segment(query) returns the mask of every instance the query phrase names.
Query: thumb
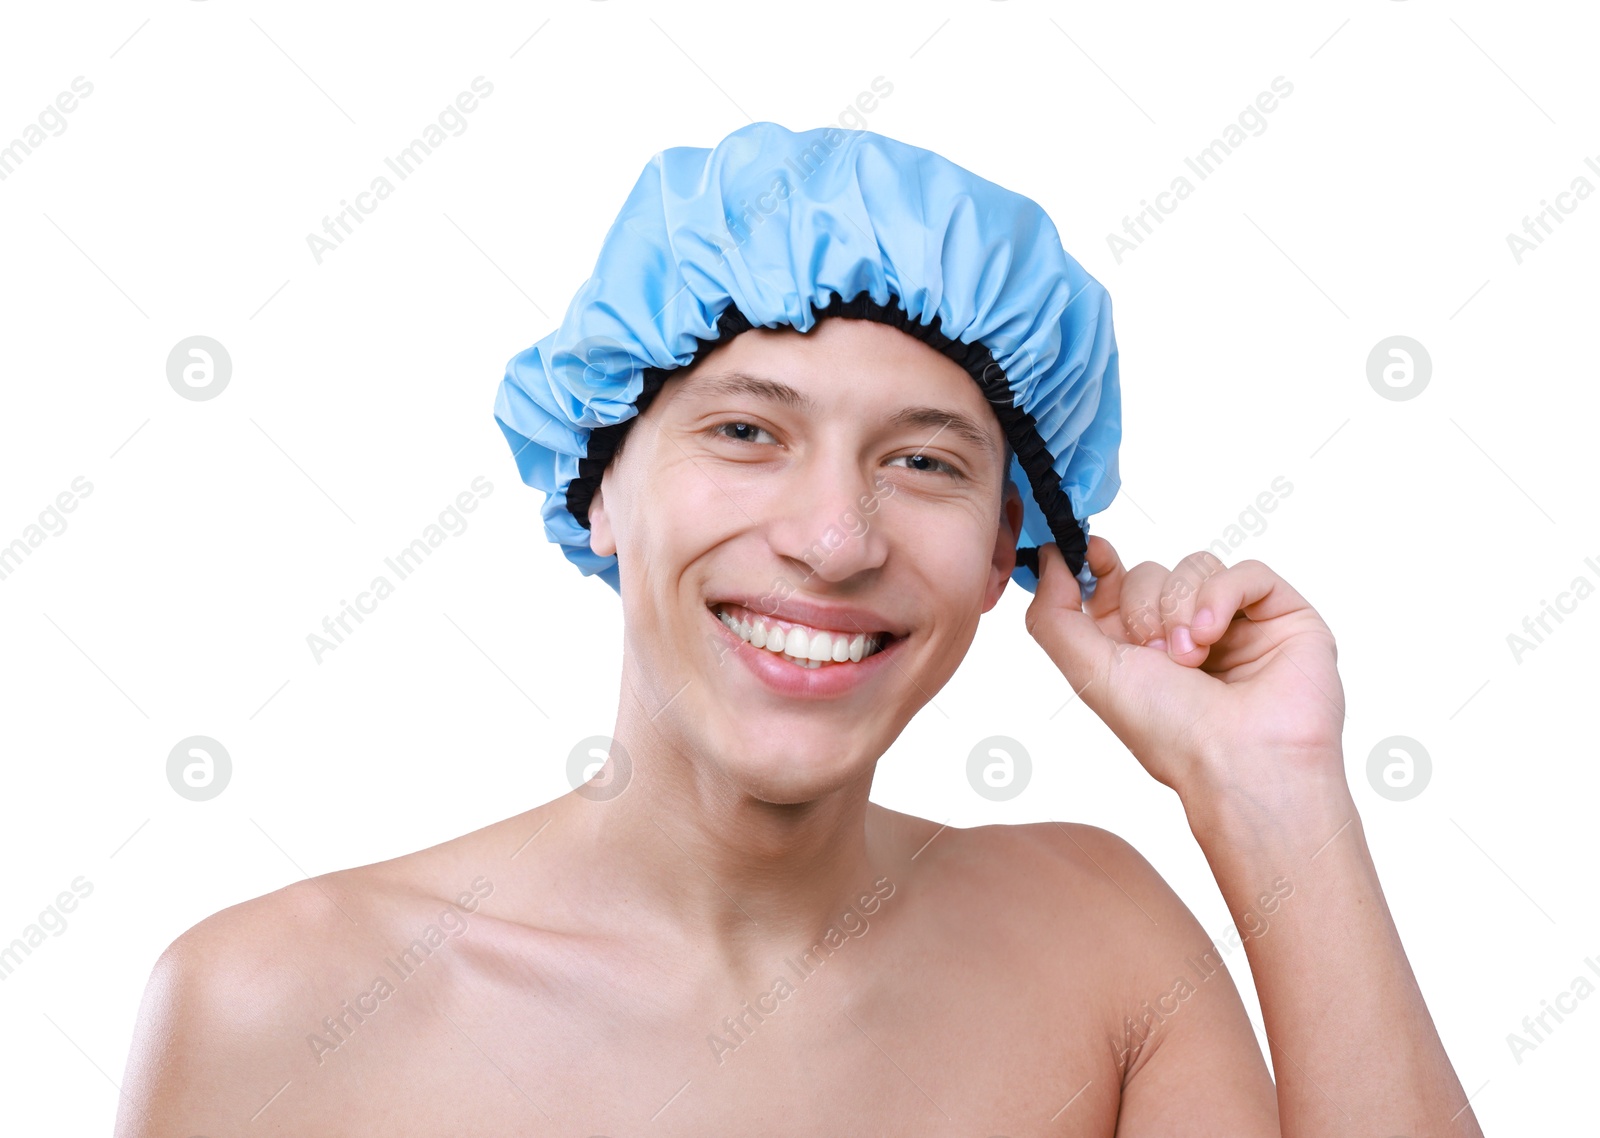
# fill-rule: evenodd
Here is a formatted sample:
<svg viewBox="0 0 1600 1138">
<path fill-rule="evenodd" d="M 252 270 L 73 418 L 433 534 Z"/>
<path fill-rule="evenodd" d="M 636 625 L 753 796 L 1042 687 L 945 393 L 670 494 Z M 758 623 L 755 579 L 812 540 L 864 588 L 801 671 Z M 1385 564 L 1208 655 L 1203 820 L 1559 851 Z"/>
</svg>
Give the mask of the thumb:
<svg viewBox="0 0 1600 1138">
<path fill-rule="evenodd" d="M 1117 647 L 1082 608 L 1081 588 L 1054 542 L 1041 546 L 1039 552 L 1040 580 L 1025 616 L 1026 629 L 1086 703 L 1096 710 L 1103 683 L 1094 683 L 1109 672 Z M 1085 692 L 1091 687 L 1096 689 L 1092 699 Z"/>
</svg>

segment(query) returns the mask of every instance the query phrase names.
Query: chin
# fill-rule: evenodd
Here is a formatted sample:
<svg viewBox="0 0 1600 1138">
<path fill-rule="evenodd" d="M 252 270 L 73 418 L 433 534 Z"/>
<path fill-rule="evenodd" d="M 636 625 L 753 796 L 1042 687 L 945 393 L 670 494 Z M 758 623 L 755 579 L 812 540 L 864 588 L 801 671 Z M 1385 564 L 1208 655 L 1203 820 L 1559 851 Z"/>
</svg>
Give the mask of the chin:
<svg viewBox="0 0 1600 1138">
<path fill-rule="evenodd" d="M 745 793 L 759 800 L 780 805 L 792 805 L 818 800 L 865 777 L 869 780 L 877 760 L 858 753 L 860 741 L 855 739 L 845 751 L 822 743 L 808 747 L 804 741 L 787 741 L 752 752 L 748 750 L 730 752 L 739 756 L 736 761 L 723 766 L 724 775 Z"/>
</svg>

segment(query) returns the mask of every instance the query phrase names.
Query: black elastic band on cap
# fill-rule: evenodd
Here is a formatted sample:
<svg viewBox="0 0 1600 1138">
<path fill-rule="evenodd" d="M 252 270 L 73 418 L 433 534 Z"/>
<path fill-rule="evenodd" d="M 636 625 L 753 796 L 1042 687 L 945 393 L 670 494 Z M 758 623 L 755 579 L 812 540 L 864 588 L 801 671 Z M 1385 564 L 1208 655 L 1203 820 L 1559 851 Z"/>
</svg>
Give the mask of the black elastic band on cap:
<svg viewBox="0 0 1600 1138">
<path fill-rule="evenodd" d="M 888 304 L 878 304 L 865 290 L 848 301 L 836 295 L 827 306 L 811 305 L 816 320 L 834 317 L 871 320 L 898 328 L 952 359 L 971 375 L 995 412 L 1070 572 L 1077 576 L 1086 560 L 1087 540 L 1054 471 L 1054 456 L 1049 452 L 1033 416 L 1015 403 L 1006 374 L 990 350 L 979 343 L 965 344 L 942 334 L 938 315 L 927 325 L 913 320 L 892 293 Z M 568 486 L 567 508 L 582 527 L 589 529 L 588 510 L 605 469 L 632 425 L 647 409 L 668 378 L 681 368 L 646 368 L 634 418 L 594 429 L 589 436 L 588 456 L 579 460 L 579 473 Z M 714 338 L 699 339 L 689 368 L 716 346 L 756 326 L 732 304 L 719 317 Z M 1017 563 L 1040 575 L 1038 547 L 1026 546 L 1017 549 Z"/>
</svg>

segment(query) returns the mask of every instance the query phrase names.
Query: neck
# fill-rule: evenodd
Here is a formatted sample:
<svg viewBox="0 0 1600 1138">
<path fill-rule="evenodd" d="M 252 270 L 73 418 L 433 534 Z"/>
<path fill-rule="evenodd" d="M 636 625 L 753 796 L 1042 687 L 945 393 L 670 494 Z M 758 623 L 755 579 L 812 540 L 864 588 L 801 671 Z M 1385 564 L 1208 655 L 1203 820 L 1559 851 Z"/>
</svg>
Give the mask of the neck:
<svg viewBox="0 0 1600 1138">
<path fill-rule="evenodd" d="M 584 862 L 625 907 L 636 930 L 648 922 L 672 937 L 706 943 L 729 960 L 752 963 L 811 944 L 885 874 L 892 861 L 878 819 L 882 812 L 867 801 L 873 770 L 806 803 L 772 803 L 730 783 L 715 762 L 671 742 L 645 717 L 621 715 L 613 737 L 629 757 L 632 769 L 622 793 L 606 800 L 569 796 L 566 826 L 584 849 Z"/>
</svg>

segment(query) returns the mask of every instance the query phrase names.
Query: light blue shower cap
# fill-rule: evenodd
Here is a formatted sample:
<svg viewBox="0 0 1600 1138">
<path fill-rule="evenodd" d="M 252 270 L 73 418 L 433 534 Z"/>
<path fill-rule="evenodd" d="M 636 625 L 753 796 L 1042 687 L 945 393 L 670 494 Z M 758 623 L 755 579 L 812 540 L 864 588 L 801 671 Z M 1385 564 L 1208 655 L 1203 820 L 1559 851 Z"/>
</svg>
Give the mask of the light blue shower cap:
<svg viewBox="0 0 1600 1138">
<path fill-rule="evenodd" d="M 598 575 L 620 593 L 616 555 L 601 557 L 590 548 L 587 511 L 602 474 L 628 426 L 670 375 L 749 327 L 791 326 L 804 333 L 828 315 L 872 319 L 902 328 L 963 365 L 986 394 L 1014 450 L 1010 476 L 1026 494 L 1015 581 L 1031 593 L 1037 588 L 1037 546 L 1054 540 L 1088 599 L 1096 582 L 1085 560 L 1089 516 L 1107 508 L 1119 490 L 1120 389 L 1109 293 L 1066 252 L 1049 217 L 1035 201 L 974 175 L 939 155 L 872 132 L 829 127 L 798 132 L 760 121 L 734 131 L 713 148 L 670 147 L 651 158 L 604 239 L 594 272 L 573 298 L 559 326 L 509 361 L 494 411 L 525 483 L 545 492 L 544 532 L 585 575 Z"/>
</svg>

